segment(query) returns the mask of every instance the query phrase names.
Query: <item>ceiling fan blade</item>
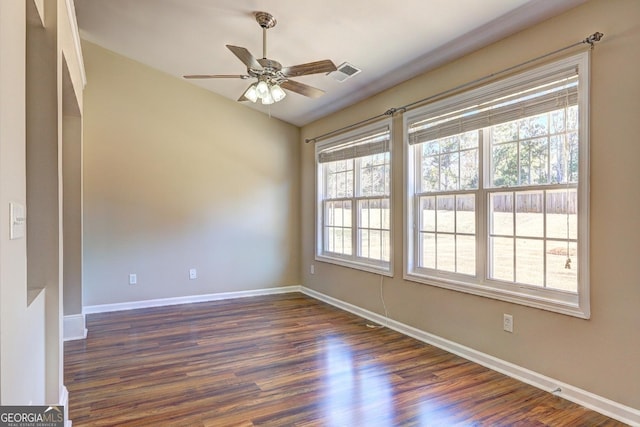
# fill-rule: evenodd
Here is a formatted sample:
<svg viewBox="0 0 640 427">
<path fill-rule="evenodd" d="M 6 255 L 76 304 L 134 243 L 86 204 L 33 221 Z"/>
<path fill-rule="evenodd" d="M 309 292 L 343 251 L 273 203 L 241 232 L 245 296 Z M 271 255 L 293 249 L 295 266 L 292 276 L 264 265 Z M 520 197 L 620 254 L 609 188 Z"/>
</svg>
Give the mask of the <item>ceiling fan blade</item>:
<svg viewBox="0 0 640 427">
<path fill-rule="evenodd" d="M 317 98 L 321 96 L 325 93 L 323 90 L 298 82 L 290 80 L 287 80 L 279 85 L 283 88 L 300 94 L 312 98 Z"/>
<path fill-rule="evenodd" d="M 224 78 L 234 78 L 247 79 L 251 77 L 247 75 L 227 75 L 213 74 L 215 75 L 207 74 L 197 74 L 195 75 L 184 75 L 183 78 L 188 79 L 203 79 Z"/>
<path fill-rule="evenodd" d="M 263 68 L 259 63 L 253 56 L 246 48 L 230 45 L 225 46 L 249 68 L 258 70 L 262 70 Z"/>
<path fill-rule="evenodd" d="M 330 60 L 322 60 L 319 61 L 296 65 L 288 67 L 284 67 L 281 71 L 285 76 L 290 77 L 295 77 L 305 75 L 321 73 L 326 73 L 338 70 L 334 63 Z"/>
</svg>

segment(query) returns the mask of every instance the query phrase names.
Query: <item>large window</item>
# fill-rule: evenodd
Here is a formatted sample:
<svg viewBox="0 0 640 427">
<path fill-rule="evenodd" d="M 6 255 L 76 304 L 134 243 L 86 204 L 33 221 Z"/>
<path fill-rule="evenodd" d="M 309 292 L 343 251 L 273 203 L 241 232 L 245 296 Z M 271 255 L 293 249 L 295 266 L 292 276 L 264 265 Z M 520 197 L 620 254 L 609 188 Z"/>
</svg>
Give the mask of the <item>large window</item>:
<svg viewBox="0 0 640 427">
<path fill-rule="evenodd" d="M 407 137 L 407 216 L 406 279 L 589 318 L 588 285 L 588 54 L 585 53 L 448 98 L 405 115 L 405 129 Z"/>
<path fill-rule="evenodd" d="M 317 144 L 316 149 L 318 195 L 317 206 L 317 240 L 316 259 L 335 263 L 355 268 L 387 274 L 391 274 L 391 220 L 390 215 L 391 179 L 390 122 L 372 126 Z"/>
</svg>

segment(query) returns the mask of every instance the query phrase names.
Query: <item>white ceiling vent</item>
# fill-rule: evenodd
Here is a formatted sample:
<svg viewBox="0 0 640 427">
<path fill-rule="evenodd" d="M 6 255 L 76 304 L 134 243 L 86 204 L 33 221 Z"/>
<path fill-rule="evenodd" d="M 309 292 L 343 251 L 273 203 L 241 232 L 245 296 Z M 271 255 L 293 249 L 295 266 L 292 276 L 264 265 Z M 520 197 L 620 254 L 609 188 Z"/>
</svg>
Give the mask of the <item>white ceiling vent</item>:
<svg viewBox="0 0 640 427">
<path fill-rule="evenodd" d="M 351 64 L 345 62 L 338 66 L 337 70 L 329 73 L 326 75 L 330 76 L 339 82 L 342 82 L 349 78 L 350 78 L 357 74 L 363 70 L 357 68 Z"/>
</svg>

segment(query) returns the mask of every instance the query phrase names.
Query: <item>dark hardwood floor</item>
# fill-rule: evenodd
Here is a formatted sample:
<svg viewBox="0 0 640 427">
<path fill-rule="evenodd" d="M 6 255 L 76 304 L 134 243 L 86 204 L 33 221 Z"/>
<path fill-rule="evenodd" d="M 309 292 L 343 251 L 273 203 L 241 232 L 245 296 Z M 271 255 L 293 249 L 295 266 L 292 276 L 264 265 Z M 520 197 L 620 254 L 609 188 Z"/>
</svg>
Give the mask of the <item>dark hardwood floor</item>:
<svg viewBox="0 0 640 427">
<path fill-rule="evenodd" d="M 621 423 L 439 349 L 385 328 L 373 329 L 366 327 L 367 321 L 299 293 L 88 315 L 89 336 L 85 339 L 65 343 L 65 383 L 70 393 L 69 414 L 74 426 L 367 426 L 617 426 Z"/>
</svg>

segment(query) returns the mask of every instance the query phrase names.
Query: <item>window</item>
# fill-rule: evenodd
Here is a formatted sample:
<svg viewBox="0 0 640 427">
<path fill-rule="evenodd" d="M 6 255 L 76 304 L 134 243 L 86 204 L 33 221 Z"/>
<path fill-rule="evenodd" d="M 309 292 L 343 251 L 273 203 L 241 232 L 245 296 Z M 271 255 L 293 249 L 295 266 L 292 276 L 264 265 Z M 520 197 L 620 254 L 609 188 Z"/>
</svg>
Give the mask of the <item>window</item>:
<svg viewBox="0 0 640 427">
<path fill-rule="evenodd" d="M 390 148 L 391 128 L 390 120 L 382 124 L 377 124 L 352 132 L 316 145 L 317 177 L 317 240 L 316 259 L 346 266 L 391 275 L 391 211 L 390 207 L 391 187 L 391 152 Z"/>
<path fill-rule="evenodd" d="M 407 237 L 405 279 L 523 304 L 585 318 L 589 318 L 588 264 L 588 53 L 583 53 L 437 102 L 405 115 L 405 128 L 407 139 Z"/>
</svg>

